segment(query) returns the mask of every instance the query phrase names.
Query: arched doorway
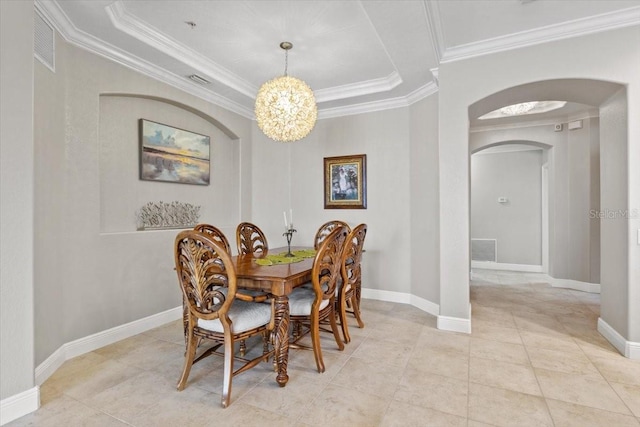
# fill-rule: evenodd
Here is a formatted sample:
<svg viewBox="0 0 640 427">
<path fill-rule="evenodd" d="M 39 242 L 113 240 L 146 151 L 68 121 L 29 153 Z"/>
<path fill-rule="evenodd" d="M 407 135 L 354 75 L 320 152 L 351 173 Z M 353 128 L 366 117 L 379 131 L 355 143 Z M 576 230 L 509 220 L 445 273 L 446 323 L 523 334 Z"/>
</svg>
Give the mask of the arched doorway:
<svg viewBox="0 0 640 427">
<path fill-rule="evenodd" d="M 602 142 L 602 149 L 595 162 L 590 158 L 586 158 L 589 164 L 596 167 L 602 180 L 593 185 L 594 190 L 601 190 L 602 197 L 592 198 L 598 202 L 595 209 L 593 204 L 586 204 L 589 209 L 581 211 L 581 215 L 586 216 L 602 228 L 596 233 L 592 232 L 591 238 L 601 237 L 603 257 L 600 263 L 603 284 L 610 285 L 603 288 L 601 316 L 598 321 L 598 330 L 624 354 L 630 357 L 629 342 L 624 337 L 632 328 L 629 322 L 631 315 L 629 305 L 624 302 L 632 288 L 629 276 L 628 242 L 624 235 L 628 231 L 628 223 L 621 221 L 609 221 L 601 212 L 618 206 L 620 211 L 629 211 L 627 194 L 628 182 L 627 94 L 624 86 L 612 82 L 578 79 L 558 79 L 525 84 L 502 90 L 473 103 L 468 107 L 469 121 L 502 106 L 531 101 L 554 100 L 565 100 L 594 106 L 598 108 L 600 118 L 593 130 Z M 558 242 L 558 235 L 562 235 L 563 227 L 559 223 L 551 226 L 550 237 L 556 239 L 551 244 L 551 272 L 564 278 L 571 273 L 572 254 L 567 254 L 563 260 L 562 242 Z M 593 267 L 599 263 L 587 253 L 585 265 L 590 274 Z M 569 214 L 566 226 L 569 230 L 574 219 Z M 469 137 L 470 153 L 473 149 L 473 140 Z M 571 244 L 569 238 L 565 244 Z"/>
</svg>

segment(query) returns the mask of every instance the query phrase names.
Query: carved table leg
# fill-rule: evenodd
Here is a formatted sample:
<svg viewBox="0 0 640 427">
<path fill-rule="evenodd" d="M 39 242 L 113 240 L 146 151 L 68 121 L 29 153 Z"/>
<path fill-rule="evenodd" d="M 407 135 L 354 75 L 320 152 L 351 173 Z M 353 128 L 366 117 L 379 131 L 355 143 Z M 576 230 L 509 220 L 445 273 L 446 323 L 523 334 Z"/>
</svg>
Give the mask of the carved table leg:
<svg viewBox="0 0 640 427">
<path fill-rule="evenodd" d="M 288 380 L 287 370 L 289 346 L 289 337 L 288 333 L 289 325 L 289 309 L 288 298 L 285 294 L 280 296 L 276 296 L 275 305 L 275 324 L 274 337 L 275 357 L 277 364 L 278 373 L 276 379 L 281 388 L 285 386 Z"/>
</svg>

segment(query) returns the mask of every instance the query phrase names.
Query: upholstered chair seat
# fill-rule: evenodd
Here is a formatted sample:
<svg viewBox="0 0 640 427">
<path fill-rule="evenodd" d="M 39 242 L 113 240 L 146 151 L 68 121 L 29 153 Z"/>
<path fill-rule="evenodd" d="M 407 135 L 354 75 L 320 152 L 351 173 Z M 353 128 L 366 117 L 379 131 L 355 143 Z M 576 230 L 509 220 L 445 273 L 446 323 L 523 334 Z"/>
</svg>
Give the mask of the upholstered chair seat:
<svg viewBox="0 0 640 427">
<path fill-rule="evenodd" d="M 272 315 L 272 311 L 269 304 L 262 304 L 250 302 L 239 301 L 235 301 L 229 310 L 227 314 L 231 323 L 231 329 L 233 333 L 242 333 L 268 323 Z M 198 319 L 197 325 L 201 328 L 214 332 L 223 332 L 223 327 L 220 319 L 208 320 Z"/>
<path fill-rule="evenodd" d="M 290 315 L 295 316 L 303 316 L 311 314 L 312 305 L 315 299 L 315 293 L 312 288 L 298 287 L 292 291 L 292 292 L 289 296 Z M 321 301 L 320 310 L 324 309 L 329 304 L 329 300 L 328 299 Z"/>
</svg>

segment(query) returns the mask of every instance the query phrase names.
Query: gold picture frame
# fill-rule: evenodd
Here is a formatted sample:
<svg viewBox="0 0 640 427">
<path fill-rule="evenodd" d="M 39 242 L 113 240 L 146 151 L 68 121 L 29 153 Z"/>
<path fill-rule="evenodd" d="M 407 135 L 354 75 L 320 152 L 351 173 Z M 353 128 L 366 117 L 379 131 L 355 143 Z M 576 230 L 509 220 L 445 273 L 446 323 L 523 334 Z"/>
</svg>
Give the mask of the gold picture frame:
<svg viewBox="0 0 640 427">
<path fill-rule="evenodd" d="M 366 209 L 367 205 L 366 190 L 366 155 L 364 154 L 346 156 L 328 157 L 324 158 L 324 209 Z"/>
</svg>

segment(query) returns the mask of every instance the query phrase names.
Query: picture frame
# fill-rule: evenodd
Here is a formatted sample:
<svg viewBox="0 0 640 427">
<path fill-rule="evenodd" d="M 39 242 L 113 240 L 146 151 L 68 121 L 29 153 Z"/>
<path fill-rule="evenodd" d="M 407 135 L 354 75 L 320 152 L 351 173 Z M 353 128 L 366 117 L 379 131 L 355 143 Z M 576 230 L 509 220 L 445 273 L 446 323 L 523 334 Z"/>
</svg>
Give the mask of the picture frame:
<svg viewBox="0 0 640 427">
<path fill-rule="evenodd" d="M 359 154 L 357 155 L 341 156 L 324 158 L 324 209 L 366 209 L 367 205 L 366 188 L 366 154 Z"/>
<path fill-rule="evenodd" d="M 185 184 L 204 185 L 210 185 L 210 137 L 168 125 L 141 118 L 139 122 L 139 141 L 140 151 L 139 174 L 139 180 L 168 182 Z"/>
</svg>

